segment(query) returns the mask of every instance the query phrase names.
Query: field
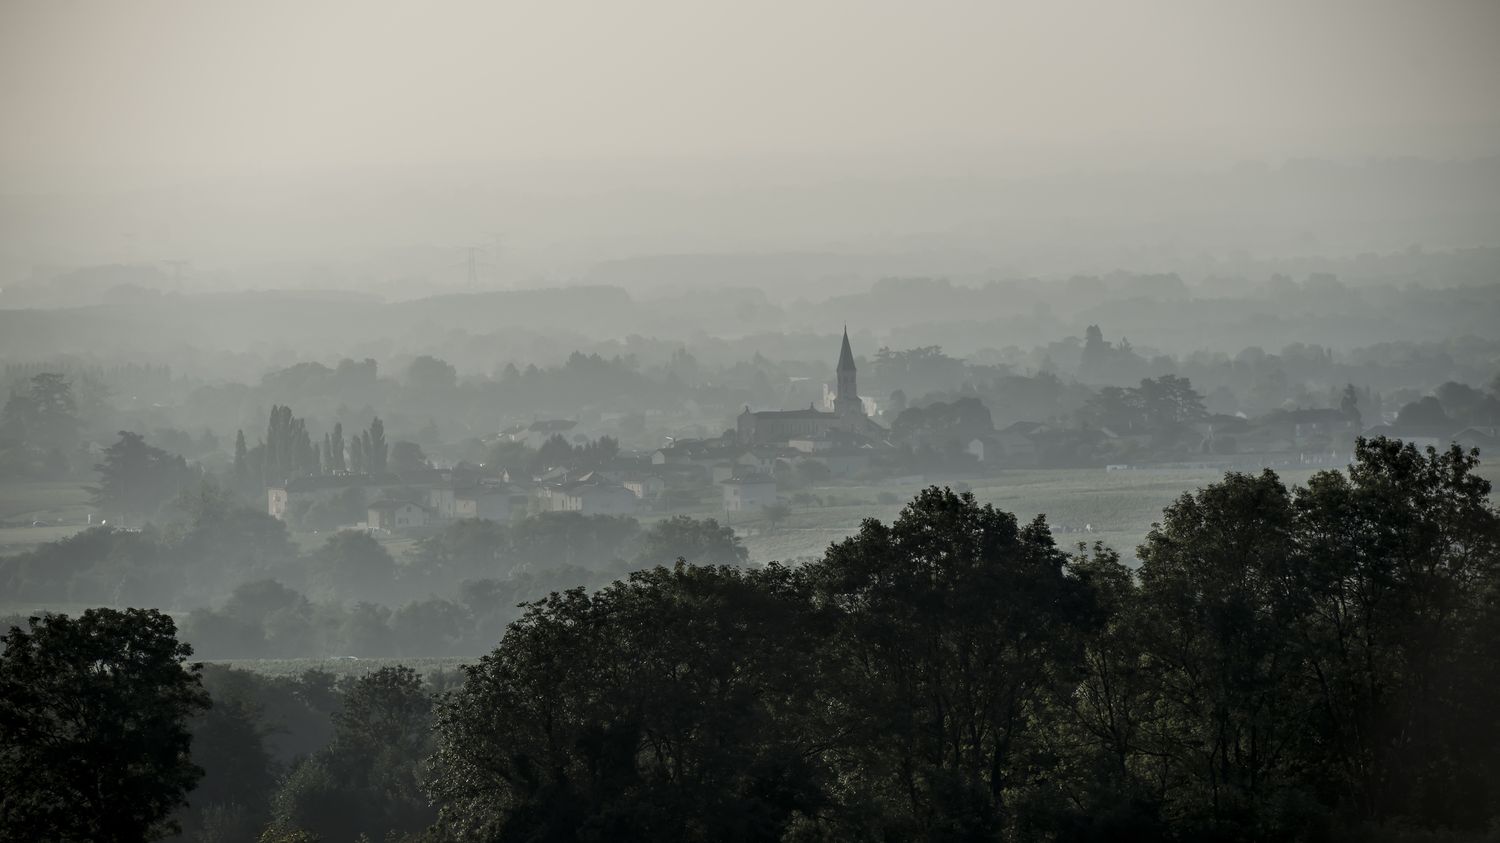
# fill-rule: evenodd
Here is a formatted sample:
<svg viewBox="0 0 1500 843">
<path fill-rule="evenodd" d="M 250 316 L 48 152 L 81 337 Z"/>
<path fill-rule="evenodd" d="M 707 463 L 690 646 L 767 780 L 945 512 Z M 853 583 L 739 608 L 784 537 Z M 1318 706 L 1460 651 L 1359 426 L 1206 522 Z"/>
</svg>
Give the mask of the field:
<svg viewBox="0 0 1500 843">
<path fill-rule="evenodd" d="M 1016 514 L 1023 522 L 1041 513 L 1053 528 L 1060 546 L 1101 541 L 1119 551 L 1124 559 L 1132 562 L 1135 550 L 1165 507 L 1179 496 L 1222 479 L 1222 473 L 1210 470 L 1164 470 L 1146 469 L 1110 472 L 1100 469 L 1012 471 L 997 477 L 966 481 L 979 501 Z M 865 517 L 889 522 L 925 483 L 900 484 L 832 487 L 809 490 L 822 504 L 793 505 L 791 517 L 773 529 L 759 513 L 721 513 L 743 538 L 753 560 L 761 562 L 820 555 L 827 546 L 856 531 Z M 1312 474 L 1311 470 L 1279 471 L 1284 483 L 1300 486 Z M 1500 462 L 1482 466 L 1480 473 L 1500 488 Z M 878 504 L 882 492 L 895 496 L 900 503 Z"/>
<path fill-rule="evenodd" d="M 86 527 L 90 511 L 89 495 L 83 482 L 74 480 L 51 482 L 0 482 L 0 556 L 27 551 L 38 545 L 70 536 Z M 46 526 L 30 526 L 37 521 L 46 522 Z"/>
<path fill-rule="evenodd" d="M 978 500 L 1014 514 L 1023 522 L 1043 514 L 1061 546 L 1102 541 L 1129 558 L 1166 506 L 1182 494 L 1221 479 L 1221 473 L 1204 470 L 1141 470 L 1110 472 L 1098 469 L 1012 471 L 999 477 L 947 482 L 934 480 L 929 483 L 970 489 Z M 773 530 L 760 515 L 729 513 L 729 520 L 742 535 L 754 561 L 787 560 L 820 554 L 827 546 L 856 531 L 864 518 L 892 521 L 904 505 L 925 483 L 830 487 L 809 491 L 821 500 L 821 504 L 793 504 L 791 517 Z M 1302 482 L 1310 472 L 1283 473 L 1286 482 Z M 881 494 L 894 495 L 899 503 L 879 503 Z"/>
<path fill-rule="evenodd" d="M 990 503 L 1025 520 L 1042 513 L 1054 528 L 1060 546 L 1103 541 L 1128 559 L 1166 506 L 1179 496 L 1222 478 L 1219 472 L 1208 470 L 1146 469 L 1110 472 L 1100 469 L 1013 470 L 996 477 L 951 482 L 955 487 L 966 483 L 981 502 Z M 925 485 L 945 483 L 939 479 L 871 485 L 837 485 L 808 489 L 804 493 L 814 499 L 791 504 L 791 516 L 773 529 L 760 512 L 725 513 L 708 500 L 685 513 L 697 517 L 715 517 L 727 522 L 741 535 L 755 562 L 788 561 L 821 554 L 827 546 L 858 530 L 863 518 L 894 519 L 906 501 Z M 89 511 L 88 495 L 80 482 L 0 483 L 0 555 L 19 553 L 84 529 Z M 398 559 L 409 554 L 416 544 L 411 537 L 391 536 L 383 542 Z M 304 550 L 312 550 L 326 541 L 327 535 L 295 534 L 294 538 Z M 1499 461 L 1482 465 L 1479 473 L 1500 487 Z M 1282 480 L 1293 485 L 1305 482 L 1310 470 L 1282 471 Z M 643 517 L 646 524 L 667 515 Z M 48 526 L 30 526 L 32 521 L 46 521 Z"/>
</svg>

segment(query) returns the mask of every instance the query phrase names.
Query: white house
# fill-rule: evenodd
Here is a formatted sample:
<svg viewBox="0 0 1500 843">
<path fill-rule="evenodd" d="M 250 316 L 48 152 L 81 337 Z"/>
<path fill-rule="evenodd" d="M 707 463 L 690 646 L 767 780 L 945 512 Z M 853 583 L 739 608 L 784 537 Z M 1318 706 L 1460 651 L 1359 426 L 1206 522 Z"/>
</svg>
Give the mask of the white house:
<svg viewBox="0 0 1500 843">
<path fill-rule="evenodd" d="M 547 487 L 543 491 L 541 497 L 542 508 L 546 511 L 561 512 L 570 511 L 590 515 L 622 515 L 635 514 L 640 502 L 634 492 L 619 484 L 597 481 L 590 481 Z"/>
<path fill-rule="evenodd" d="M 647 500 L 655 498 L 665 489 L 665 482 L 660 476 L 641 474 L 643 475 L 626 476 L 620 481 L 623 486 L 634 494 L 638 499 Z"/>
<path fill-rule="evenodd" d="M 751 475 L 722 481 L 724 509 L 729 512 L 759 510 L 766 506 L 777 502 L 777 486 L 773 478 L 762 475 Z"/>
<path fill-rule="evenodd" d="M 431 513 L 426 507 L 410 501 L 380 501 L 370 506 L 367 513 L 367 526 L 374 530 L 395 531 L 426 526 L 431 521 Z"/>
</svg>

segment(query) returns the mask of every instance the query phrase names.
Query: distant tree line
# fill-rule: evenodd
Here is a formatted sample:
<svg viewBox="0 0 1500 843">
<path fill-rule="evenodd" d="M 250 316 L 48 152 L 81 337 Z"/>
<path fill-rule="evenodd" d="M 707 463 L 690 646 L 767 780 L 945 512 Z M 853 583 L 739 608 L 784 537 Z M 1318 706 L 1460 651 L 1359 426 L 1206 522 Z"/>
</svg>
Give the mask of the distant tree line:
<svg viewBox="0 0 1500 843">
<path fill-rule="evenodd" d="M 578 583 L 601 584 L 629 570 L 685 557 L 727 564 L 744 564 L 747 552 L 732 529 L 715 521 L 678 516 L 643 528 L 634 518 L 549 512 L 504 524 L 481 520 L 458 521 L 422 539 L 409 557 L 398 562 L 379 542 L 363 531 L 337 532 L 306 553 L 293 544 L 285 524 L 196 475 L 193 484 L 175 497 L 164 520 L 138 528 L 95 527 L 28 552 L 0 558 L 0 591 L 10 600 L 32 604 L 89 603 L 160 606 L 194 611 L 188 618 L 189 639 L 204 654 L 217 658 L 307 655 L 428 655 L 481 652 L 517 614 L 517 603 Z M 427 624 L 413 620 L 417 611 L 437 619 Z M 378 618 L 378 631 L 364 634 L 370 618 Z M 217 612 L 208 607 L 233 592 Z"/>
<path fill-rule="evenodd" d="M 305 419 L 293 416 L 290 406 L 277 405 L 272 408 L 265 437 L 253 447 L 248 447 L 243 430 L 237 430 L 232 468 L 233 485 L 254 497 L 268 487 L 283 484 L 294 478 L 343 473 L 379 475 L 387 472 L 390 449 L 385 437 L 384 422 L 378 417 L 373 418 L 366 430 L 345 440 L 342 423 L 336 423 L 320 444 L 309 435 Z"/>
</svg>

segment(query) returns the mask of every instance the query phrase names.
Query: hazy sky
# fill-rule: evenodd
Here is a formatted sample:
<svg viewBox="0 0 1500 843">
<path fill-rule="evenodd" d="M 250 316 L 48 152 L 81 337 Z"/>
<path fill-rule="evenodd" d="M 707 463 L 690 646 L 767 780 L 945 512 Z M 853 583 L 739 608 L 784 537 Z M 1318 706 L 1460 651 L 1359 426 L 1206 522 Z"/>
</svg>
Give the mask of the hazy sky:
<svg viewBox="0 0 1500 843">
<path fill-rule="evenodd" d="M 1484 155 L 1500 151 L 1500 1 L 1350 2 L 904 2 L 558 2 L 276 2 L 8 0 L 0 5 L 0 189 L 7 192 L 166 183 L 208 175 L 528 160 L 776 156 L 939 156 L 945 150 L 1089 160 L 1176 155 L 1267 158 L 1295 155 Z"/>
</svg>

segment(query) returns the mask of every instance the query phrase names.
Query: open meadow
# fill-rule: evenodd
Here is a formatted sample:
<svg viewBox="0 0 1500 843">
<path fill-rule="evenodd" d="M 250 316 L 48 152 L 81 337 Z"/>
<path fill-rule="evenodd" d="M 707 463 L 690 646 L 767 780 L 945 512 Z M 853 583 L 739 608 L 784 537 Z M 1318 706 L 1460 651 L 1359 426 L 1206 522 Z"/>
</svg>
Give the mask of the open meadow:
<svg viewBox="0 0 1500 843">
<path fill-rule="evenodd" d="M 91 510 L 89 492 L 80 481 L 10 482 L 0 480 L 0 556 L 27 551 L 41 544 L 70 536 L 86 527 Z"/>
<path fill-rule="evenodd" d="M 821 486 L 781 495 L 792 511 L 784 521 L 773 526 L 761 512 L 723 512 L 710 497 L 679 514 L 724 520 L 742 537 L 753 562 L 790 561 L 821 554 L 828 545 L 857 531 L 863 518 L 891 521 L 922 487 L 935 484 L 971 490 L 980 501 L 1014 513 L 1024 521 L 1043 514 L 1063 547 L 1100 541 L 1118 550 L 1127 561 L 1165 507 L 1181 495 L 1221 479 L 1223 473 L 1206 469 L 1142 469 L 1111 471 L 1099 468 L 1014 470 L 995 477 L 947 480 L 932 478 L 870 485 L 854 484 Z M 77 481 L 0 483 L 0 555 L 17 554 L 86 529 L 90 509 L 87 489 Z M 383 536 L 381 541 L 397 559 L 406 558 L 416 549 L 417 538 L 400 534 Z M 306 552 L 322 545 L 328 534 L 294 533 L 292 538 Z M 1282 479 L 1289 484 L 1303 484 L 1313 470 L 1281 470 Z M 1479 473 L 1500 487 L 1499 460 L 1482 464 Z M 642 516 L 646 526 L 670 514 Z M 45 522 L 45 526 L 31 526 L 33 521 Z"/>
<path fill-rule="evenodd" d="M 959 481 L 825 487 L 806 491 L 818 501 L 793 504 L 786 520 L 773 528 L 761 513 L 721 513 L 743 538 L 754 562 L 787 561 L 821 554 L 827 546 L 858 530 L 862 519 L 873 518 L 888 522 L 897 517 L 903 505 L 926 484 L 947 485 L 970 489 L 979 501 L 1013 513 L 1023 522 L 1043 514 L 1061 547 L 1099 541 L 1117 550 L 1127 562 L 1135 560 L 1135 550 L 1166 507 L 1182 495 L 1222 479 L 1222 472 L 1203 469 L 1144 469 L 1118 471 L 1087 469 L 1016 470 L 996 477 Z M 1284 483 L 1301 485 L 1315 472 L 1310 469 L 1278 471 Z M 1481 465 L 1480 473 L 1500 488 L 1500 460 Z"/>
</svg>

